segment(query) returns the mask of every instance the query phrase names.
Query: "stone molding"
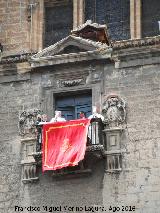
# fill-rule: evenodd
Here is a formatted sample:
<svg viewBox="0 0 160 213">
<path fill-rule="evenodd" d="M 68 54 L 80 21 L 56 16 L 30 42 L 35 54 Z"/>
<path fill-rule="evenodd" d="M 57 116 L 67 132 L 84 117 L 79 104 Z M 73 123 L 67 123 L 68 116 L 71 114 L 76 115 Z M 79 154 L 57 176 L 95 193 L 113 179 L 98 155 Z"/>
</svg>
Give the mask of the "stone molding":
<svg viewBox="0 0 160 213">
<path fill-rule="evenodd" d="M 85 38 L 78 37 L 71 35 L 61 40 L 53 45 L 50 46 L 44 49 L 31 57 L 31 60 L 37 59 L 43 57 L 51 56 L 56 55 L 60 52 L 67 46 L 71 45 L 78 46 L 82 48 L 82 47 L 87 51 L 91 51 L 99 49 L 103 49 L 108 48 L 108 45 L 100 42 L 96 42 L 88 39 L 83 39 Z"/>
<path fill-rule="evenodd" d="M 59 87 L 70 87 L 77 86 L 84 82 L 84 79 L 75 79 L 73 80 L 58 80 L 57 85 L 58 83 Z"/>
<path fill-rule="evenodd" d="M 96 59 L 106 59 L 111 57 L 111 53 L 110 50 L 103 52 L 105 54 L 101 55 L 99 50 L 94 50 L 96 51 L 91 51 L 83 52 L 76 54 L 78 53 L 73 53 L 60 55 L 50 56 L 43 58 L 37 59 L 30 61 L 32 69 L 33 68 L 47 66 L 49 66 L 59 64 L 71 63 L 73 62 L 86 61 Z"/>
<path fill-rule="evenodd" d="M 107 29 L 107 25 L 103 24 L 105 25 L 97 24 L 99 23 L 94 23 L 90 20 L 87 20 L 84 24 L 80 25 L 72 30 L 71 33 L 73 33 L 79 31 L 83 29 L 87 26 L 93 27 L 99 29 Z"/>
<path fill-rule="evenodd" d="M 36 53 L 22 53 L 24 54 L 13 55 L 5 56 L 1 58 L 0 63 L 0 64 L 4 64 L 17 63 L 27 62 L 28 60 L 31 56 L 32 55 Z"/>
<path fill-rule="evenodd" d="M 160 36 L 156 36 L 152 37 L 148 37 L 140 39 L 127 40 L 119 41 L 111 42 L 111 47 L 112 45 L 113 50 L 125 49 L 130 48 L 141 47 L 145 46 L 158 45 L 160 44 Z"/>
<path fill-rule="evenodd" d="M 87 60 L 110 58 L 111 56 L 111 50 L 107 44 L 104 44 L 100 42 L 95 42 L 91 40 L 78 37 L 70 35 L 55 44 L 50 46 L 51 47 L 46 48 L 35 55 L 32 56 L 30 60 L 31 66 L 32 68 L 36 67 L 52 65 L 57 64 L 67 63 L 71 62 Z M 78 47 L 77 46 L 86 50 L 85 52 L 72 53 L 64 54 L 58 54 L 66 47 L 71 45 Z"/>
<path fill-rule="evenodd" d="M 22 158 L 21 162 L 22 168 L 22 179 L 23 183 L 28 183 L 37 181 L 39 179 L 36 174 L 36 166 L 37 164 L 34 158 L 32 153 L 34 153 L 36 149 L 36 138 L 32 137 L 30 138 L 21 139 L 22 151 Z"/>
</svg>

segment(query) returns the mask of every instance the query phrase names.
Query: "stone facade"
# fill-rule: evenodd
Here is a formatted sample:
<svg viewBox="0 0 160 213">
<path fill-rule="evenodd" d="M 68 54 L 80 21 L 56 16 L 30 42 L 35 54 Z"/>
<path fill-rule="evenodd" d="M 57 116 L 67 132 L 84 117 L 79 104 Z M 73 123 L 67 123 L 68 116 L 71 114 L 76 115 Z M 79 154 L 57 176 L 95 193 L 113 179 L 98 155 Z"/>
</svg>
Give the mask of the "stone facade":
<svg viewBox="0 0 160 213">
<path fill-rule="evenodd" d="M 137 213 L 160 213 L 160 147 L 159 143 L 160 137 L 160 63 L 160 37 L 110 42 L 106 44 L 70 35 L 70 36 L 36 54 L 26 54 L 15 56 L 3 57 L 0 63 L 0 158 L 1 165 L 0 170 L 0 212 L 8 213 L 19 212 L 29 212 L 24 207 L 35 207 L 31 212 L 56 212 L 55 207 L 62 212 L 89 212 L 90 207 L 99 208 L 98 212 L 102 212 L 100 208 L 104 206 L 107 212 L 133 211 Z M 34 131 L 27 135 L 19 134 L 19 119 L 24 111 L 40 110 L 47 114 L 50 119 L 53 115 L 55 108 L 55 99 L 57 94 L 78 94 L 84 91 L 90 91 L 92 95 L 92 106 L 99 106 L 102 113 L 104 105 L 106 112 L 104 116 L 109 116 L 110 126 L 106 119 L 103 137 L 105 142 L 104 146 L 103 157 L 93 153 L 87 160 L 93 173 L 83 177 L 81 173 L 67 177 L 63 175 L 57 179 L 53 177 L 53 171 L 42 174 L 41 167 L 34 159 L 32 153 L 36 151 L 35 146 L 36 140 Z M 13 41 L 14 49 L 6 36 L 12 25 L 8 25 L 1 39 L 5 49 L 4 54 L 18 53 L 20 45 Z M 14 4 L 15 13 L 19 13 L 19 2 L 26 8 L 24 1 L 2 1 L 0 9 L 5 13 L 9 10 L 11 15 L 11 2 Z M 26 25 L 22 23 L 22 38 L 14 34 L 16 39 L 29 51 L 28 40 L 23 35 L 27 36 Z M 107 113 L 109 107 L 105 104 L 110 98 L 116 97 L 120 101 Z M 119 167 L 112 168 L 107 166 L 115 159 L 119 159 Z M 115 113 L 115 106 L 120 112 L 116 111 L 116 116 L 113 123 L 112 109 Z M 14 24 L 19 28 L 20 19 Z M 75 210 L 76 206 L 84 209 Z M 32 33 L 37 34 L 38 29 Z M 27 180 L 30 175 L 30 181 Z"/>
<path fill-rule="evenodd" d="M 19 52 L 24 53 L 21 51 L 28 52 L 29 50 L 29 20 L 27 20 L 28 15 L 27 14 L 27 10 L 28 4 L 27 0 L 25 1 L 20 1 L 16 0 L 8 1 L 2 0 L 0 3 L 0 15 L 0 41 L 3 45 L 7 55 L 7 53 L 15 54 L 15 52 Z"/>
</svg>

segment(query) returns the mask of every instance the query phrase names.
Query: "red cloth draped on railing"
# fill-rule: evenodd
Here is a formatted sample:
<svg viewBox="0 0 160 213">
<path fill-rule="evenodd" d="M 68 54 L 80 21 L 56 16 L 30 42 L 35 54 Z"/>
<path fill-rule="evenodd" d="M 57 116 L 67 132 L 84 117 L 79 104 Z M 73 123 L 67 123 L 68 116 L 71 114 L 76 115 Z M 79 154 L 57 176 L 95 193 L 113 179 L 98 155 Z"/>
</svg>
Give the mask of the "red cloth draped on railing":
<svg viewBox="0 0 160 213">
<path fill-rule="evenodd" d="M 74 120 L 65 122 L 61 122 L 44 124 L 43 127 L 43 144 L 42 151 L 43 149 L 42 169 L 43 171 L 50 170 L 55 170 L 60 169 L 64 167 L 77 165 L 79 161 L 83 160 L 84 158 L 86 147 L 88 128 L 88 127 L 90 123 L 90 119 L 77 119 L 79 120 Z"/>
</svg>

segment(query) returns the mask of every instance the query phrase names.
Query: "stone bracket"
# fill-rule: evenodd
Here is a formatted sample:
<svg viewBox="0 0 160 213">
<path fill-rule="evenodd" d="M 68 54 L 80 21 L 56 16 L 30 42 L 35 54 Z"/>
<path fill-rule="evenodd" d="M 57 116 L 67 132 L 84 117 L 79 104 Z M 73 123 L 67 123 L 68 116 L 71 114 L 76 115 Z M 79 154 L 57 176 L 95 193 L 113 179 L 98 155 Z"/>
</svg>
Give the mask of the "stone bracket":
<svg viewBox="0 0 160 213">
<path fill-rule="evenodd" d="M 28 162 L 30 161 L 26 162 L 21 162 L 22 168 L 22 175 L 23 175 L 22 179 L 23 183 L 35 182 L 39 179 L 36 175 L 36 163 L 37 162 L 33 161 Z"/>
<path fill-rule="evenodd" d="M 125 151 L 125 150 L 122 149 L 122 142 L 121 140 L 124 129 L 120 128 L 113 128 L 109 129 L 106 129 L 102 131 L 105 133 L 105 148 L 104 155 L 106 158 L 106 167 L 105 171 L 109 173 L 114 173 L 121 172 L 122 170 L 122 156 Z"/>
<path fill-rule="evenodd" d="M 21 140 L 22 148 L 22 158 L 21 162 L 22 168 L 22 182 L 24 183 L 28 183 L 37 181 L 39 179 L 36 174 L 36 170 L 37 164 L 35 160 L 32 155 L 32 154 L 35 150 L 36 146 L 36 138 L 25 138 Z"/>
</svg>

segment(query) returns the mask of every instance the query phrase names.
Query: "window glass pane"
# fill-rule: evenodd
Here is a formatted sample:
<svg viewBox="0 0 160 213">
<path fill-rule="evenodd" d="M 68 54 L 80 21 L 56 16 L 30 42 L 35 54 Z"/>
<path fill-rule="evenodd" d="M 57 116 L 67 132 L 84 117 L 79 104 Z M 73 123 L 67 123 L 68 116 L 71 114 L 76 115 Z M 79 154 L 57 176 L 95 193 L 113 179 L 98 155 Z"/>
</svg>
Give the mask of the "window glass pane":
<svg viewBox="0 0 160 213">
<path fill-rule="evenodd" d="M 109 35 L 112 40 L 118 40 L 129 39 L 130 37 L 130 0 L 86 0 L 85 9 L 85 19 L 87 20 L 91 20 L 100 24 L 106 24 L 108 28 Z"/>
<path fill-rule="evenodd" d="M 160 34 L 159 28 L 158 21 L 160 21 L 160 0 L 142 0 L 142 36 L 145 37 L 151 36 L 155 36 Z"/>
<path fill-rule="evenodd" d="M 72 1 L 67 1 L 67 3 L 62 2 L 61 4 L 55 5 L 46 5 L 45 8 L 45 27 L 44 46 L 46 47 L 51 45 L 64 38 L 69 35 L 73 25 L 73 8 Z"/>
<path fill-rule="evenodd" d="M 88 116 L 91 115 L 92 111 L 92 97 L 91 93 L 87 93 L 83 94 L 79 94 L 67 95 L 67 94 L 63 97 L 60 93 L 59 97 L 56 97 L 55 100 L 55 106 L 56 110 L 58 110 L 62 111 L 62 116 L 65 117 L 66 120 L 78 119 L 79 118 L 79 114 L 82 110 L 84 112 L 86 117 L 90 117 Z"/>
</svg>

